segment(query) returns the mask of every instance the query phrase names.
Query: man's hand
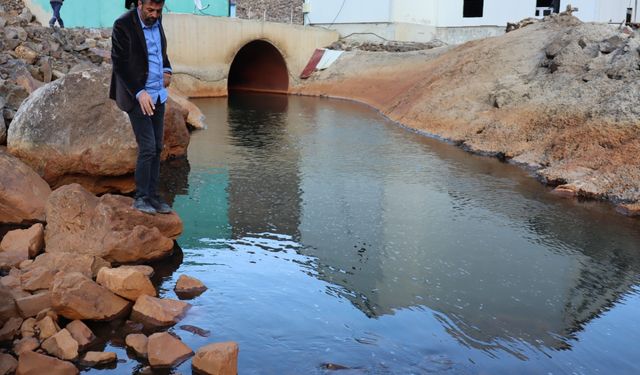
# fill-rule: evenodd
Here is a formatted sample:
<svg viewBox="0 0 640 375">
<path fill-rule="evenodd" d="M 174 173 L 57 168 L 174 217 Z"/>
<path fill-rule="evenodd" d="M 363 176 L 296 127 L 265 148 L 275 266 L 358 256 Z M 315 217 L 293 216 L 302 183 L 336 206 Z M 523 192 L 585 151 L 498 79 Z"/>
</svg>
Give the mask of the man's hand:
<svg viewBox="0 0 640 375">
<path fill-rule="evenodd" d="M 165 88 L 170 86 L 171 82 L 171 77 L 173 76 L 169 73 L 165 72 L 163 75 L 163 80 L 164 86 Z"/>
<path fill-rule="evenodd" d="M 152 116 L 154 112 L 153 111 L 155 110 L 155 106 L 150 95 L 145 91 L 142 91 L 138 97 L 138 101 L 140 105 L 143 114 L 145 115 Z"/>
</svg>

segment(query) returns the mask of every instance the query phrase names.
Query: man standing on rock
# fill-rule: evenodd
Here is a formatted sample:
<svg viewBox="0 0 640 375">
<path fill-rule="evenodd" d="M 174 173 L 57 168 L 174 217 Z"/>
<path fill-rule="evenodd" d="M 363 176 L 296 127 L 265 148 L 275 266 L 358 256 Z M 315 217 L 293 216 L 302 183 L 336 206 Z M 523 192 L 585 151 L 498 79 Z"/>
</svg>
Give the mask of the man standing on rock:
<svg viewBox="0 0 640 375">
<path fill-rule="evenodd" d="M 133 206 L 137 210 L 150 214 L 171 212 L 171 207 L 161 200 L 157 193 L 160 165 L 160 158 L 163 147 L 163 134 L 165 105 L 168 95 L 166 88 L 170 85 L 172 69 L 165 50 L 167 44 L 161 21 L 164 0 L 138 0 L 138 6 L 124 14 L 114 22 L 112 34 L 112 58 L 113 70 L 110 91 L 110 98 L 115 100 L 119 108 L 126 112 L 129 116 L 138 146 L 138 154 L 135 173 L 136 194 Z"/>
</svg>

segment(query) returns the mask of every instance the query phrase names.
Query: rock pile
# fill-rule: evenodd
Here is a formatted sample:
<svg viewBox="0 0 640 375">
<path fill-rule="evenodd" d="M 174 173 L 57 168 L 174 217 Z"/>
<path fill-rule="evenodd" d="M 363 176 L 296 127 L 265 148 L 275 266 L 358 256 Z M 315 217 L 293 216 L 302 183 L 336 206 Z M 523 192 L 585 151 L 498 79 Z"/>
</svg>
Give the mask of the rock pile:
<svg viewBox="0 0 640 375">
<path fill-rule="evenodd" d="M 346 39 L 340 39 L 329 46 L 328 48 L 333 50 L 348 51 L 388 52 L 393 52 L 398 53 L 416 51 L 427 50 L 444 46 L 447 44 L 437 39 L 427 42 L 412 42 L 390 41 L 386 41 L 377 43 L 373 42 L 362 42 Z"/>
<path fill-rule="evenodd" d="M 9 125 L 23 100 L 32 92 L 43 84 L 62 77 L 70 72 L 109 64 L 111 44 L 109 29 L 51 29 L 40 25 L 21 1 L 11 0 L 1 0 L 0 5 L 0 99 L 0 110 L 2 114 L 0 124 L 0 144 L 2 144 L 3 122 Z"/>
</svg>

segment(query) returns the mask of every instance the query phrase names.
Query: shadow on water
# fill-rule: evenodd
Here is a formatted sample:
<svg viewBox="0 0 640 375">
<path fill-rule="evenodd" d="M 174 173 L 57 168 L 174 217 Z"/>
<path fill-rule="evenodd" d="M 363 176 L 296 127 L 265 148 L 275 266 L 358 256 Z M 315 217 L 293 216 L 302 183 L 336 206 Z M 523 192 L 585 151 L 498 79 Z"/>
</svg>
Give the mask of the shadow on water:
<svg viewBox="0 0 640 375">
<path fill-rule="evenodd" d="M 300 270 L 327 283 L 325 294 L 347 300 L 370 320 L 382 322 L 405 311 L 431 312 L 444 331 L 465 347 L 478 349 L 492 356 L 507 353 L 523 361 L 531 355 L 531 349 L 560 351 L 571 350 L 580 331 L 637 291 L 640 272 L 640 223 L 615 214 L 610 206 L 596 202 L 579 202 L 556 197 L 519 168 L 485 157 L 473 156 L 453 146 L 408 132 L 384 120 L 367 108 L 347 102 L 273 95 L 237 94 L 228 98 L 228 107 L 199 101 L 208 116 L 227 122 L 195 136 L 190 147 L 191 174 L 179 188 L 167 187 L 184 210 L 185 233 L 179 241 L 185 249 L 199 249 L 206 243 L 217 244 L 211 250 L 232 249 L 252 256 L 258 248 L 275 253 L 292 249 L 302 257 Z M 207 264 L 199 252 L 184 259 L 187 267 Z M 431 339 L 431 335 L 413 338 L 418 342 Z"/>
</svg>

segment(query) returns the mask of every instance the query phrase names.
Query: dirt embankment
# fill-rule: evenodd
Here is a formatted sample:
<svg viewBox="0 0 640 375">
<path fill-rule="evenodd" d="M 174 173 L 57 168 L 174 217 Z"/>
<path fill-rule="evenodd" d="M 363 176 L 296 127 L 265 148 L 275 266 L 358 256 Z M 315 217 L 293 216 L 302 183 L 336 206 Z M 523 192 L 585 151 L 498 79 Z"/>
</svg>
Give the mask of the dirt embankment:
<svg viewBox="0 0 640 375">
<path fill-rule="evenodd" d="M 640 198 L 640 37 L 628 29 L 624 30 L 608 25 L 583 23 L 570 15 L 559 15 L 498 37 L 469 42 L 461 46 L 403 53 L 348 51 L 328 70 L 317 73 L 295 91 L 302 94 L 349 98 L 369 104 L 391 119 L 418 130 L 451 140 L 472 151 L 494 155 L 531 168 L 543 182 L 556 186 L 565 194 L 609 200 L 630 209 L 636 208 Z"/>
</svg>

